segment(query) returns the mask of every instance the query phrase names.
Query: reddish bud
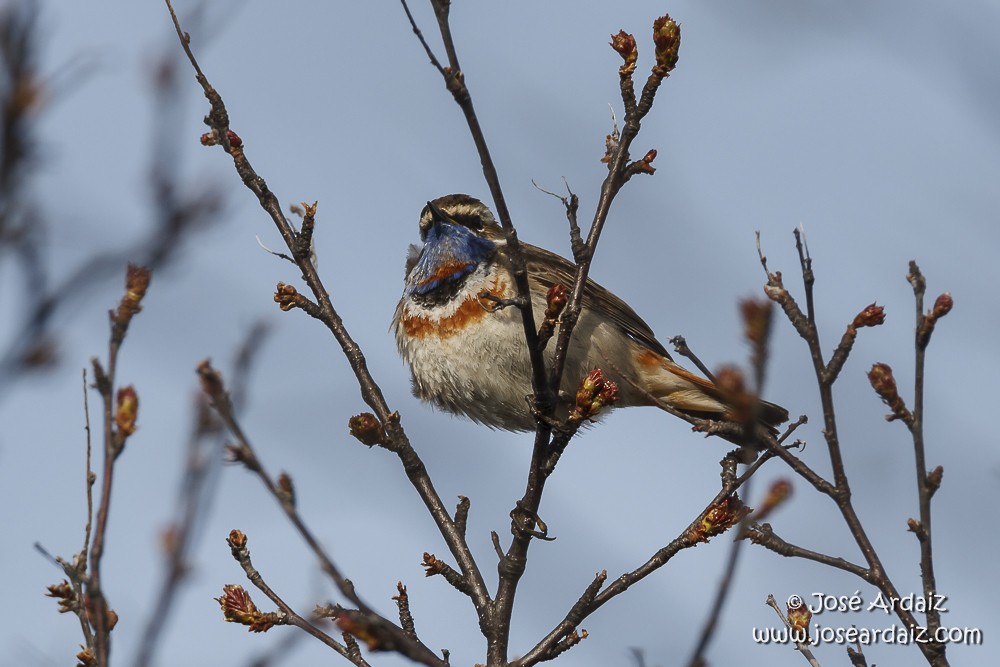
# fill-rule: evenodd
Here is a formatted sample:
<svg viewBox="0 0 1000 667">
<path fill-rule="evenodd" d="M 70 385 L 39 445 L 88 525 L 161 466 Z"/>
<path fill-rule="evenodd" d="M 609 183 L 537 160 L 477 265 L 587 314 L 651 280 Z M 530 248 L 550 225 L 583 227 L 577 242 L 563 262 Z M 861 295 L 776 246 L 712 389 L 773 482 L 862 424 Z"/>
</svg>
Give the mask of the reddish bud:
<svg viewBox="0 0 1000 667">
<path fill-rule="evenodd" d="M 775 509 L 786 501 L 791 495 L 793 488 L 791 482 L 786 479 L 779 479 L 773 482 L 764 499 L 752 517 L 753 522 L 761 522 Z"/>
<path fill-rule="evenodd" d="M 928 489 L 932 495 L 940 486 L 943 478 L 943 467 L 939 465 L 927 475 L 926 482 Z"/>
<path fill-rule="evenodd" d="M 98 663 L 95 654 L 90 648 L 85 648 L 78 653 L 75 657 L 79 662 L 78 667 L 95 667 Z"/>
<path fill-rule="evenodd" d="M 151 271 L 147 268 L 133 264 L 129 264 L 127 268 L 126 277 L 126 298 L 138 304 L 145 295 L 151 280 Z"/>
<path fill-rule="evenodd" d="M 606 379 L 603 387 L 598 396 L 601 406 L 609 405 L 613 405 L 619 401 L 618 384 L 611 380 Z"/>
<path fill-rule="evenodd" d="M 888 401 L 897 395 L 897 388 L 891 367 L 883 363 L 875 363 L 868 374 L 869 381 L 874 389 L 884 400 Z"/>
<path fill-rule="evenodd" d="M 751 298 L 740 300 L 739 307 L 744 325 L 744 333 L 748 341 L 755 345 L 761 345 L 766 342 L 769 333 L 773 307 L 771 301 Z"/>
<path fill-rule="evenodd" d="M 296 307 L 296 301 L 299 296 L 294 286 L 288 285 L 282 282 L 277 282 L 276 291 L 273 298 L 276 303 L 278 303 L 281 310 L 286 312 Z"/>
<path fill-rule="evenodd" d="M 787 614 L 787 618 L 792 630 L 796 633 L 797 641 L 804 642 L 808 642 L 808 630 L 812 615 L 812 613 L 808 606 L 801 601 L 801 597 L 799 597 L 799 603 L 795 606 L 788 604 L 786 608 Z"/>
<path fill-rule="evenodd" d="M 226 621 L 238 623 L 247 626 L 249 632 L 265 632 L 275 625 L 284 622 L 277 614 L 259 612 L 248 593 L 242 586 L 230 584 L 225 586 L 221 597 L 215 599 L 220 605 Z"/>
<path fill-rule="evenodd" d="M 635 163 L 636 172 L 648 174 L 654 174 L 656 170 L 652 165 L 653 160 L 655 160 L 658 152 L 654 149 L 649 149 L 642 159 Z"/>
<path fill-rule="evenodd" d="M 126 273 L 126 292 L 112 316 L 113 321 L 120 326 L 126 327 L 133 316 L 141 310 L 140 302 L 144 297 L 151 280 L 151 273 L 149 269 L 135 264 L 129 264 Z"/>
<path fill-rule="evenodd" d="M 939 296 L 936 300 L 933 308 L 931 314 L 934 319 L 938 319 L 948 314 L 952 309 L 954 304 L 952 296 L 947 291 Z"/>
<path fill-rule="evenodd" d="M 726 393 L 736 394 L 745 393 L 745 379 L 741 370 L 734 366 L 723 366 L 717 370 L 715 375 L 716 385 Z"/>
<path fill-rule="evenodd" d="M 282 498 L 293 506 L 295 505 L 295 494 L 293 481 L 288 473 L 284 471 L 279 474 L 277 481 L 277 490 Z"/>
<path fill-rule="evenodd" d="M 655 173 L 656 169 L 652 166 L 652 162 L 655 158 L 658 152 L 654 149 L 650 149 L 644 156 L 643 158 L 628 165 L 629 173 L 642 173 L 651 175 Z"/>
<path fill-rule="evenodd" d="M 341 610 L 336 618 L 335 623 L 341 631 L 347 633 L 364 642 L 369 651 L 378 650 L 380 643 L 376 631 L 375 625 L 365 616 L 359 612 L 351 610 Z"/>
<path fill-rule="evenodd" d="M 225 392 L 224 383 L 221 374 L 212 367 L 209 360 L 205 359 L 198 364 L 196 371 L 200 379 L 203 392 L 207 395 L 214 401 L 224 396 Z"/>
<path fill-rule="evenodd" d="M 232 549 L 242 550 L 246 547 L 247 541 L 247 536 L 241 531 L 237 529 L 232 529 L 227 539 L 227 542 Z"/>
<path fill-rule="evenodd" d="M 715 384 L 723 393 L 728 409 L 723 419 L 743 424 L 750 423 L 755 406 L 758 400 L 756 394 L 747 388 L 744 373 L 736 366 L 728 365 L 720 368 L 715 372 Z"/>
<path fill-rule="evenodd" d="M 635 69 L 637 58 L 637 47 L 635 37 L 621 29 L 618 34 L 612 35 L 610 44 L 615 51 L 621 56 L 624 62 L 619 71 L 622 76 L 630 75 Z"/>
<path fill-rule="evenodd" d="M 653 36 L 658 72 L 662 76 L 667 74 L 676 67 L 681 38 L 679 25 L 668 14 L 655 19 L 653 26 Z"/>
<path fill-rule="evenodd" d="M 912 416 L 906 407 L 903 399 L 899 396 L 896 382 L 891 367 L 883 363 L 875 363 L 868 374 L 870 384 L 883 401 L 889 406 L 893 414 L 886 417 L 887 420 L 900 419 L 907 422 L 912 421 Z"/>
<path fill-rule="evenodd" d="M 734 493 L 711 506 L 702 514 L 694 528 L 688 533 L 688 537 L 696 542 L 707 542 L 708 538 L 720 535 L 739 523 L 751 510 L 740 500 L 738 496 Z"/>
<path fill-rule="evenodd" d="M 938 319 L 948 314 L 953 307 L 954 303 L 950 293 L 947 292 L 940 295 L 936 300 L 933 307 L 922 320 L 917 332 L 917 343 L 920 348 L 925 348 L 933 332 Z"/>
<path fill-rule="evenodd" d="M 878 326 L 883 324 L 885 320 L 884 308 L 875 304 L 877 303 L 872 303 L 860 312 L 854 319 L 852 323 L 852 327 L 857 328 Z"/>
<path fill-rule="evenodd" d="M 611 162 L 612 157 L 619 144 L 620 136 L 616 127 L 615 131 L 610 134 L 606 135 L 606 151 L 600 162 L 607 164 Z"/>
<path fill-rule="evenodd" d="M 177 555 L 178 550 L 181 546 L 181 541 L 182 537 L 181 532 L 177 525 L 169 525 L 160 532 L 159 539 L 160 547 L 169 558 Z"/>
<path fill-rule="evenodd" d="M 122 438 L 126 438 L 135 432 L 138 407 L 138 398 L 133 386 L 130 385 L 118 390 L 117 395 L 115 418 L 115 422 L 119 433 Z"/>
<path fill-rule="evenodd" d="M 568 302 L 567 288 L 564 285 L 557 283 L 552 285 L 549 289 L 546 296 L 546 304 L 545 317 L 554 319 L 558 317 L 566 306 Z"/>
<path fill-rule="evenodd" d="M 384 444 L 387 440 L 382 425 L 374 415 L 366 412 L 349 418 L 349 433 L 362 443 L 370 447 L 375 445 Z"/>
<path fill-rule="evenodd" d="M 735 493 L 708 508 L 701 516 L 692 529 L 689 530 L 687 537 L 694 542 L 707 542 L 710 537 L 722 534 L 741 521 L 752 510 L 742 503 Z"/>
<path fill-rule="evenodd" d="M 538 332 L 538 349 L 543 350 L 554 334 L 555 329 L 559 322 L 559 318 L 568 303 L 567 289 L 564 285 L 557 283 L 551 286 L 546 295 L 546 306 L 542 322 Z"/>
<path fill-rule="evenodd" d="M 227 130 L 227 138 L 231 146 L 235 148 L 242 148 L 242 140 L 236 133 L 231 130 Z"/>
<path fill-rule="evenodd" d="M 62 583 L 54 585 L 47 586 L 47 593 L 44 595 L 57 599 L 59 604 L 59 613 L 65 613 L 73 610 L 77 608 L 77 600 L 76 595 L 72 587 L 65 579 Z"/>
<path fill-rule="evenodd" d="M 422 565 L 425 570 L 425 576 L 428 577 L 441 574 L 445 567 L 445 563 L 437 559 L 435 555 L 425 552 L 423 553 Z"/>
<path fill-rule="evenodd" d="M 224 614 L 225 620 L 245 624 L 255 616 L 258 611 L 249 594 L 241 585 L 235 584 L 224 585 L 223 596 L 216 598 Z"/>
<path fill-rule="evenodd" d="M 576 406 L 569 418 L 571 424 L 579 425 L 584 419 L 590 419 L 596 416 L 603 407 L 612 405 L 618 401 L 618 388 L 615 382 L 604 377 L 603 372 L 599 368 L 591 371 L 581 383 L 576 396 Z"/>
<path fill-rule="evenodd" d="M 405 585 L 401 581 L 397 581 L 397 591 L 398 595 L 391 598 L 397 602 L 399 601 L 405 600 L 408 598 L 407 589 Z"/>
</svg>

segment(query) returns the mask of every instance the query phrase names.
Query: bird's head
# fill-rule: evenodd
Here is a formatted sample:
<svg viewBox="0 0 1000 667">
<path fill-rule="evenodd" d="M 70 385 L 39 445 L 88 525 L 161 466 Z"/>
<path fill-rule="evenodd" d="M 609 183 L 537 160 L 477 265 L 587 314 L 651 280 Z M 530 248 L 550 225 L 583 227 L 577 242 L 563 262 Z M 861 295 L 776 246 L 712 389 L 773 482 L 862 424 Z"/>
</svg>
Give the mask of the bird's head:
<svg viewBox="0 0 1000 667">
<path fill-rule="evenodd" d="M 449 224 L 464 227 L 478 236 L 494 241 L 500 240 L 503 236 L 502 231 L 489 208 L 480 200 L 465 194 L 453 194 L 443 196 L 428 202 L 421 212 L 419 223 L 421 240 L 427 242 L 429 233 L 441 224 Z"/>
<path fill-rule="evenodd" d="M 441 197 L 427 203 L 420 215 L 420 237 L 424 244 L 422 248 L 411 247 L 406 266 L 408 290 L 410 294 L 429 298 L 433 294 L 450 297 L 475 269 L 492 261 L 498 245 L 503 243 L 503 233 L 489 209 L 479 200 L 467 195 L 455 194 Z"/>
</svg>

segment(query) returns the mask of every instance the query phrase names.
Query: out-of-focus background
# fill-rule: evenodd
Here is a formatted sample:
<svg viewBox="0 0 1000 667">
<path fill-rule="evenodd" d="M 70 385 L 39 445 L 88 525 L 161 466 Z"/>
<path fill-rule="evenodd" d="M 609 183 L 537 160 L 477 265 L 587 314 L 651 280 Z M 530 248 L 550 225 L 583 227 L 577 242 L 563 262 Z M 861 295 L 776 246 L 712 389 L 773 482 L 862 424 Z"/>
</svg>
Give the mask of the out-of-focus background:
<svg viewBox="0 0 1000 667">
<path fill-rule="evenodd" d="M 985 647 L 950 646 L 954 663 L 980 663 L 1000 629 L 993 564 L 1000 549 L 992 512 L 1000 499 L 1000 457 L 995 426 L 1000 228 L 1000 88 L 997 3 L 692 2 L 518 2 L 453 4 L 452 21 L 461 60 L 522 240 L 569 254 L 562 206 L 530 184 L 560 191 L 564 177 L 581 199 L 581 221 L 589 220 L 596 202 L 611 104 L 621 117 L 616 55 L 606 43 L 622 27 L 640 42 L 639 82 L 652 59 L 651 21 L 667 10 L 683 25 L 682 54 L 635 143 L 635 153 L 658 148 L 655 177 L 635 177 L 615 202 L 591 275 L 635 306 L 663 340 L 681 333 L 710 366 L 746 360 L 735 304 L 764 284 L 753 233 L 797 297 L 802 293 L 791 230 L 803 225 L 814 261 L 818 318 L 827 354 L 858 310 L 875 300 L 888 311 L 885 326 L 862 332 L 835 392 L 844 454 L 859 512 L 900 591 L 919 592 L 918 547 L 905 522 L 917 513 L 912 449 L 904 426 L 889 423 L 864 374 L 876 360 L 892 364 L 906 399 L 912 395 L 914 309 L 906 262 L 916 258 L 927 277 L 929 299 L 950 290 L 957 306 L 935 332 L 927 361 L 926 428 L 929 466 L 945 465 L 944 483 L 933 502 L 938 589 L 948 597 L 945 625 L 982 629 Z M 299 312 L 280 313 L 271 299 L 276 281 L 298 284 L 294 267 L 262 251 L 282 242 L 220 149 L 199 145 L 207 105 L 185 61 L 163 2 L 39 1 L 37 59 L 43 105 L 35 116 L 36 166 L 28 185 L 40 220 L 42 258 L 56 286 L 98 253 L 120 253 L 145 239 L 163 211 L 150 186 L 152 164 L 169 173 L 179 197 L 212 190 L 225 203 L 169 249 L 123 350 L 118 378 L 140 392 L 139 429 L 118 463 L 104 571 L 105 589 L 120 618 L 113 645 L 115 664 L 131 664 L 162 575 L 160 536 L 174 518 L 196 388 L 195 364 L 208 356 L 225 372 L 246 332 L 261 319 L 272 328 L 248 384 L 244 424 L 266 465 L 295 478 L 299 508 L 362 595 L 391 617 L 397 579 L 407 583 L 418 632 L 430 647 L 451 649 L 453 665 L 481 661 L 485 648 L 468 601 L 419 567 L 422 552 L 448 553 L 393 455 L 361 446 L 347 434 L 347 418 L 365 409 L 340 349 L 322 326 Z M 496 581 L 490 530 L 508 539 L 509 511 L 522 489 L 532 438 L 489 430 L 418 404 L 387 328 L 402 285 L 405 248 L 417 239 L 416 217 L 426 200 L 452 191 L 489 196 L 463 118 L 413 36 L 399 3 L 176 1 L 203 69 L 224 97 L 249 158 L 284 204 L 319 200 L 316 244 L 321 272 L 345 321 L 445 498 L 471 497 L 469 539 L 490 583 Z M 81 369 L 107 350 L 107 312 L 121 296 L 124 263 L 86 284 L 53 319 L 59 363 L 46 372 L 10 377 L 0 393 L 0 572 L 4 572 L 0 665 L 64 665 L 81 644 L 79 625 L 42 592 L 63 577 L 32 545 L 69 557 L 82 544 L 85 509 Z M 600 569 L 613 577 L 638 565 L 685 527 L 717 489 L 723 442 L 690 433 L 687 425 L 657 410 L 621 410 L 574 441 L 551 482 L 541 511 L 557 541 L 534 544 L 515 611 L 512 652 L 526 651 L 555 625 Z M 291 628 L 256 636 L 223 621 L 214 598 L 226 583 L 247 583 L 224 542 L 230 528 L 246 531 L 255 564 L 274 588 L 303 612 L 338 597 L 257 479 L 238 467 L 223 467 L 212 483 L 217 495 L 198 523 L 200 540 L 155 664 L 240 665 L 276 646 Z M 728 551 L 728 537 L 688 551 L 584 623 L 591 637 L 560 660 L 575 665 L 631 665 L 629 647 L 640 647 L 650 665 L 676 664 L 690 654 Z M 752 630 L 779 626 L 765 596 L 859 595 L 869 604 L 875 591 L 846 574 L 751 547 L 745 550 L 710 659 L 714 664 L 799 665 L 803 659 L 789 646 L 758 646 Z M 828 475 L 817 394 L 806 348 L 779 316 L 765 395 L 812 420 L 796 434 L 809 442 L 803 457 Z M 835 508 L 796 478 L 794 497 L 771 520 L 779 535 L 804 547 L 863 562 Z M 12 345 L 37 289 L 8 250 L 0 258 L 0 350 Z M 813 619 L 829 628 L 886 628 L 896 617 L 873 611 L 823 614 Z M 918 649 L 878 645 L 864 651 L 873 663 L 918 663 Z M 308 637 L 287 650 L 285 664 L 316 664 L 330 653 Z M 751 505 L 787 470 L 771 462 L 754 481 Z M 430 7 L 412 0 L 417 19 L 440 54 Z M 167 62 L 181 79 L 164 100 L 154 90 Z M 842 645 L 816 649 L 823 665 L 848 664 Z"/>
</svg>

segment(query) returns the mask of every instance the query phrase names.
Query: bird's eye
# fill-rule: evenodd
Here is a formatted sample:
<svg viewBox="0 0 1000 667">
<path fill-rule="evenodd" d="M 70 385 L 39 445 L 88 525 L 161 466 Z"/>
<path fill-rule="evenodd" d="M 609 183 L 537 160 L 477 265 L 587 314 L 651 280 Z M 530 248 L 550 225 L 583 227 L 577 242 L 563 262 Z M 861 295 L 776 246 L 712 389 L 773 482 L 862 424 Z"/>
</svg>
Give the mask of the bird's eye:
<svg viewBox="0 0 1000 667">
<path fill-rule="evenodd" d="M 460 224 L 471 229 L 478 231 L 483 230 L 484 226 L 483 220 L 481 216 L 474 213 L 466 213 L 453 216 L 453 219 Z"/>
</svg>

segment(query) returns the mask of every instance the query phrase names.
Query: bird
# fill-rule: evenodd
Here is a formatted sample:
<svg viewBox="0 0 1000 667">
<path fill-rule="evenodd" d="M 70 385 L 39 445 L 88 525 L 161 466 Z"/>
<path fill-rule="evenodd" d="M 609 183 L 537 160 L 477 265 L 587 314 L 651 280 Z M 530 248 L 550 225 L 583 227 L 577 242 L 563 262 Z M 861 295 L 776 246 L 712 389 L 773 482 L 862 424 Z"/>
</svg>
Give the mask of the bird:
<svg viewBox="0 0 1000 667">
<path fill-rule="evenodd" d="M 532 372 L 520 308 L 499 306 L 517 297 L 505 233 L 486 204 L 467 194 L 451 194 L 429 201 L 419 215 L 420 247 L 411 244 L 407 257 L 404 288 L 391 324 L 400 355 L 410 367 L 414 396 L 442 410 L 464 416 L 495 429 L 511 431 L 535 430 L 538 421 L 529 402 Z M 666 405 L 693 417 L 732 421 L 735 414 L 724 390 L 677 364 L 644 320 L 622 299 L 588 278 L 584 289 L 580 314 L 570 342 L 556 404 L 555 419 L 565 419 L 572 409 L 581 380 L 597 367 L 619 387 L 614 407 Z M 577 266 L 561 256 L 524 242 L 519 243 L 525 259 L 536 327 L 541 324 L 548 290 L 557 284 L 572 287 Z M 760 400 L 755 413 L 757 420 L 771 430 L 788 419 L 788 411 L 777 405 Z M 554 340 L 544 351 L 547 368 L 551 365 L 555 347 Z"/>
</svg>

